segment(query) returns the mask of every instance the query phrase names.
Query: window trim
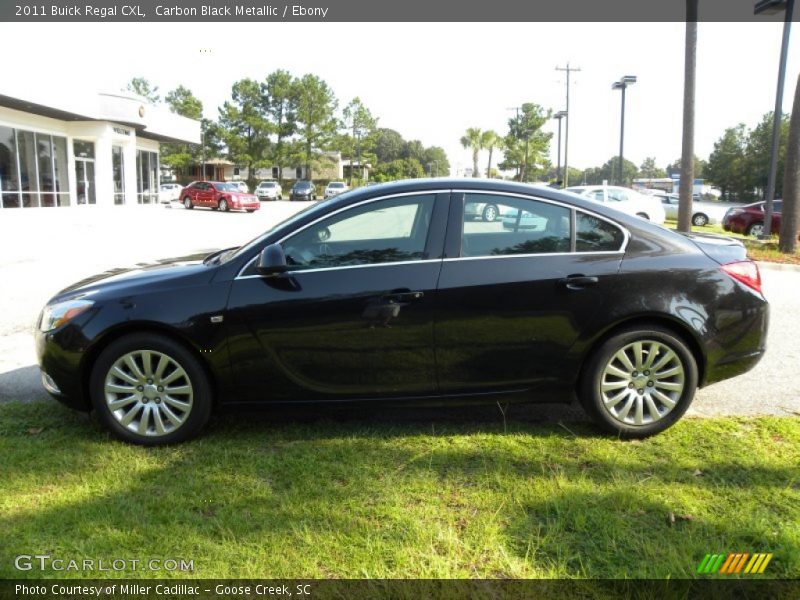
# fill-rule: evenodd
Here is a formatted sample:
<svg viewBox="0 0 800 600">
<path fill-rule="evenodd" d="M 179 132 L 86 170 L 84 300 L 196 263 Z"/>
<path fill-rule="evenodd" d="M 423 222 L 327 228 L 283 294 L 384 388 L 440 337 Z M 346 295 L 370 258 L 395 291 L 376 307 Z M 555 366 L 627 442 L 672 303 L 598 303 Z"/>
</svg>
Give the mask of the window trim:
<svg viewBox="0 0 800 600">
<path fill-rule="evenodd" d="M 572 254 L 581 255 L 609 255 L 625 253 L 631 236 L 627 228 L 604 216 L 591 211 L 558 201 L 546 198 L 513 192 L 501 192 L 493 190 L 477 190 L 453 189 L 452 194 L 463 194 L 463 201 L 462 206 L 466 204 L 466 195 L 472 193 L 478 193 L 487 195 L 508 196 L 537 201 L 566 208 L 571 211 L 571 242 L 571 248 L 569 252 L 514 254 L 471 257 L 460 257 L 460 249 L 458 257 L 447 258 L 443 259 L 449 262 L 457 260 L 472 260 L 506 258 L 557 256 Z M 577 212 L 583 213 L 606 222 L 615 227 L 623 233 L 623 242 L 619 250 L 594 251 L 577 251 L 576 246 L 576 238 Z M 460 209 L 462 225 L 463 223 L 464 208 Z M 463 224 L 460 231 L 459 238 L 463 236 Z M 459 249 L 461 240 L 459 239 Z"/>
<path fill-rule="evenodd" d="M 450 190 L 435 189 L 437 190 L 421 190 L 410 192 L 404 192 L 375 197 L 342 207 L 332 212 L 327 213 L 299 228 L 292 231 L 272 244 L 280 244 L 290 237 L 303 231 L 322 221 L 347 210 L 371 203 L 401 197 L 425 195 L 432 195 L 434 199 L 434 205 L 431 222 L 431 226 L 435 224 L 436 204 L 439 194 L 451 194 Z M 398 261 L 360 265 L 348 265 L 329 267 L 323 267 L 311 269 L 300 269 L 292 271 L 286 273 L 308 273 L 324 271 L 393 265 L 414 264 L 434 262 L 442 262 L 442 257 L 432 259 L 423 259 L 411 261 Z M 260 252 L 247 261 L 233 280 L 255 278 L 263 278 L 265 275 L 241 275 L 259 258 Z M 430 236 L 430 230 L 427 235 Z"/>
</svg>

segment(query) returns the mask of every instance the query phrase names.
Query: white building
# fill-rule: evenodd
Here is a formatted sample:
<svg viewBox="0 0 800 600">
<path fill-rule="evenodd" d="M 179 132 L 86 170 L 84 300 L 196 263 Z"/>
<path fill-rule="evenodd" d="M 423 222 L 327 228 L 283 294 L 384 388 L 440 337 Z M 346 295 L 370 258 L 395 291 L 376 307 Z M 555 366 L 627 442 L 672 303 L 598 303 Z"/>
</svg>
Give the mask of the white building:
<svg viewBox="0 0 800 600">
<path fill-rule="evenodd" d="M 200 122 L 173 114 L 167 108 L 150 105 L 141 97 L 125 93 L 87 95 L 76 92 L 49 94 L 45 97 L 27 92 L 13 92 L 0 84 L 0 210 L 34 207 L 69 207 L 157 203 L 159 184 L 159 150 L 161 142 L 201 143 Z"/>
</svg>

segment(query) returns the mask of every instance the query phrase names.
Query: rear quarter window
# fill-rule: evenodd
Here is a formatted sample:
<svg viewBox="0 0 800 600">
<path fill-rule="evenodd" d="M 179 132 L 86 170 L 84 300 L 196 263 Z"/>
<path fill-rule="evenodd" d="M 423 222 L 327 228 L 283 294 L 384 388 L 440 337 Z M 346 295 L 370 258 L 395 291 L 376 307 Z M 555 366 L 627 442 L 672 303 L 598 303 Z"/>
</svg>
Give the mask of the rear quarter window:
<svg viewBox="0 0 800 600">
<path fill-rule="evenodd" d="M 612 224 L 597 217 L 577 211 L 576 218 L 576 252 L 583 252 L 621 251 L 624 241 L 624 234 L 621 229 Z"/>
</svg>

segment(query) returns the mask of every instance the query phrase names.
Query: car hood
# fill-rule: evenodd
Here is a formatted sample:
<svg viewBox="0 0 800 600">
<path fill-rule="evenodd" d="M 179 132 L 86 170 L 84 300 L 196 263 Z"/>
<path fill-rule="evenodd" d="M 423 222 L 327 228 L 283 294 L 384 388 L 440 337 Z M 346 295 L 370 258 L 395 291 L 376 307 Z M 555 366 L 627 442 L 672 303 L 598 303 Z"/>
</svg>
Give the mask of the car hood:
<svg viewBox="0 0 800 600">
<path fill-rule="evenodd" d="M 136 289 L 142 286 L 171 288 L 179 281 L 188 277 L 211 277 L 214 271 L 202 261 L 209 255 L 209 251 L 194 254 L 166 259 L 161 259 L 146 263 L 140 263 L 131 267 L 113 268 L 101 273 L 93 275 L 77 282 L 60 291 L 50 302 L 78 296 L 111 293 L 134 293 Z"/>
</svg>

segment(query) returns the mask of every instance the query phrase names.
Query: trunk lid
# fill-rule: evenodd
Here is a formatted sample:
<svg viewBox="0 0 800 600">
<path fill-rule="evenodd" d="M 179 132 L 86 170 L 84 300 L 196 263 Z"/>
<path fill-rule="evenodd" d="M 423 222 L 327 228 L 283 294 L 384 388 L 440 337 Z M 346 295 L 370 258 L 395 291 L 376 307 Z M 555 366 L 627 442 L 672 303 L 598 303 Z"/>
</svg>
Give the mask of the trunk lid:
<svg viewBox="0 0 800 600">
<path fill-rule="evenodd" d="M 688 233 L 678 232 L 691 240 L 702 251 L 710 258 L 721 265 L 739 261 L 747 260 L 747 256 L 746 249 L 743 243 L 736 239 L 721 235 L 705 233 Z"/>
</svg>

